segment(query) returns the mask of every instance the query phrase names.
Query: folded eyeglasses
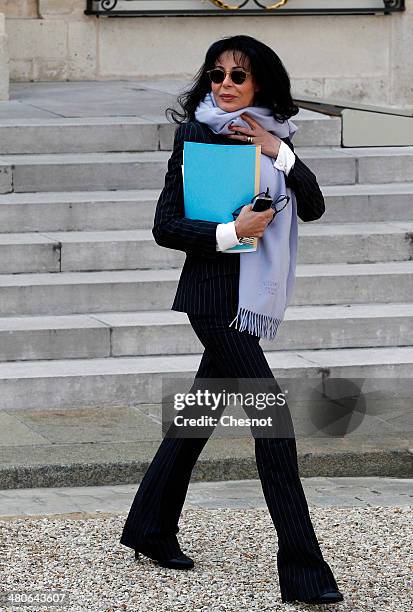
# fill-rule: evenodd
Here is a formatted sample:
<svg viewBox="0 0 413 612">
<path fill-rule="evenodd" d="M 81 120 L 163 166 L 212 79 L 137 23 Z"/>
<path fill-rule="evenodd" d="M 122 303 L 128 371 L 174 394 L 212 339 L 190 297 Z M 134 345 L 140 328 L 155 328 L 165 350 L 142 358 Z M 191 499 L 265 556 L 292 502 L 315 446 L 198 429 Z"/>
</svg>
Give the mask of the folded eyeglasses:
<svg viewBox="0 0 413 612">
<path fill-rule="evenodd" d="M 271 220 L 268 225 L 273 221 L 276 215 L 284 209 L 290 200 L 290 196 L 286 195 L 280 195 L 271 203 L 271 207 L 274 212 L 273 218 Z M 243 204 L 236 209 L 232 212 L 233 220 L 236 220 L 245 204 Z M 267 192 L 261 192 L 252 198 L 250 203 L 253 203 L 256 198 L 262 195 L 267 195 Z"/>
</svg>

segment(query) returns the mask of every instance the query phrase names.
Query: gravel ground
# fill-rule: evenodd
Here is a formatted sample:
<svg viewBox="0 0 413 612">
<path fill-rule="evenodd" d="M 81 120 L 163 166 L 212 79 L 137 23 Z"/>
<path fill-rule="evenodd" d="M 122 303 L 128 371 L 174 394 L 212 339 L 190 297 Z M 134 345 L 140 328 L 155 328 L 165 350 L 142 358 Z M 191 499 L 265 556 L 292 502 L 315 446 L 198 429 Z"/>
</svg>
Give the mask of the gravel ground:
<svg viewBox="0 0 413 612">
<path fill-rule="evenodd" d="M 303 604 L 281 604 L 276 563 L 277 537 L 267 509 L 209 509 L 185 508 L 181 516 L 179 538 L 182 549 L 195 559 L 195 568 L 185 572 L 161 568 L 147 558 L 136 562 L 131 550 L 118 543 L 126 514 L 63 515 L 29 518 L 11 518 L 0 521 L 0 583 L 6 591 L 60 590 L 70 593 L 70 604 L 63 610 L 95 612 L 128 611 L 139 612 L 196 611 L 200 612 L 327 609 L 357 612 L 407 612 L 413 609 L 412 507 L 322 508 L 310 506 L 310 511 L 323 554 L 330 565 L 345 599 L 342 603 L 331 606 L 307 606 Z M 38 606 L 13 607 L 13 610 L 60 610 Z"/>
</svg>

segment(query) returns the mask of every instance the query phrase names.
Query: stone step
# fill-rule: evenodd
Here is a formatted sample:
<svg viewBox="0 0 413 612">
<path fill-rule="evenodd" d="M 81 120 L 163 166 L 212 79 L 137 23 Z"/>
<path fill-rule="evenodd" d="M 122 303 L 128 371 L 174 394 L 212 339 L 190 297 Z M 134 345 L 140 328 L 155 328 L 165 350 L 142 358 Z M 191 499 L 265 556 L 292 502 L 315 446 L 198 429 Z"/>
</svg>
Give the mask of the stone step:
<svg viewBox="0 0 413 612">
<path fill-rule="evenodd" d="M 137 151 L 160 150 L 160 129 L 165 132 L 162 141 L 170 137 L 169 124 L 161 125 L 143 118 L 135 117 L 114 117 L 33 118 L 8 120 L 0 120 L 0 154 L 84 153 L 89 152 Z"/>
<path fill-rule="evenodd" d="M 86 191 L 68 192 L 54 192 L 12 193 L 0 195 L 0 226 L 2 232 L 76 231 L 97 231 L 129 229 L 132 227 L 138 229 L 147 229 L 152 227 L 156 204 L 161 189 L 151 190 Z M 407 206 L 404 218 L 408 218 L 407 211 Z"/>
<path fill-rule="evenodd" d="M 174 135 L 177 125 L 166 121 L 159 122 L 137 117 L 112 117 L 46 118 L 4 120 L 0 120 L 0 154 L 109 152 L 167 150 L 172 148 Z M 341 119 L 307 111 L 301 109 L 299 114 L 293 119 L 298 128 L 294 138 L 294 144 L 298 146 L 341 146 Z"/>
<path fill-rule="evenodd" d="M 148 229 L 152 227 L 156 203 L 160 193 L 160 188 L 155 190 L 137 190 L 13 193 L 0 195 L 0 227 L 2 232 L 77 231 L 97 231 L 131 229 Z M 386 184 L 362 184 L 335 186 L 322 186 L 326 204 L 326 213 L 311 224 L 336 223 L 344 223 L 354 220 L 365 222 L 400 221 L 413 220 L 413 183 L 390 183 Z"/>
<path fill-rule="evenodd" d="M 100 232 L 70 232 L 14 233 L 0 234 L 0 273 L 50 272 L 63 271 L 87 271 L 143 269 L 180 268 L 185 260 L 185 254 L 181 251 L 162 248 L 157 245 L 150 230 L 113 230 Z M 341 224 L 300 224 L 299 231 L 300 238 L 298 256 L 298 263 L 307 264 L 322 263 L 326 261 L 330 263 L 364 263 L 382 261 L 403 261 L 413 259 L 413 222 L 400 222 L 389 223 Z"/>
<path fill-rule="evenodd" d="M 324 223 L 340 223 L 352 221 L 365 222 L 400 221 L 413 220 L 413 183 L 391 183 L 375 184 L 371 183 L 339 186 L 321 186 L 325 201 L 326 209 L 325 213 L 320 219 L 313 222 L 317 224 Z"/>
<path fill-rule="evenodd" d="M 165 173 L 170 155 L 170 151 L 155 151 L 151 152 L 54 154 L 30 155 L 0 155 L 0 193 L 19 192 L 91 190 L 113 189 L 154 189 L 163 187 Z M 339 185 L 361 183 L 413 182 L 413 147 L 379 147 L 363 148 L 313 147 L 297 149 L 297 153 L 316 175 L 319 183 L 323 185 Z"/>
<path fill-rule="evenodd" d="M 44 273 L 24 274 L 0 274 L 1 316 L 49 314 L 53 315 L 114 311 L 155 310 L 170 309 L 180 273 L 177 268 L 156 270 Z M 413 302 L 413 266 L 410 261 L 402 262 L 385 262 L 365 264 L 306 264 L 297 266 L 297 280 L 291 305 L 362 303 L 401 302 Z"/>
<path fill-rule="evenodd" d="M 192 379 L 199 365 L 201 354 L 193 355 L 164 356 L 50 360 L 0 363 L 0 401 L 2 410 L 17 410 L 59 408 L 102 407 L 113 405 L 124 406 L 159 403 L 161 399 L 162 380 L 170 376 Z M 294 351 L 274 351 L 266 353 L 266 357 L 275 377 L 298 378 L 313 376 L 319 378 L 326 374 L 335 378 L 411 378 L 413 363 L 413 347 L 387 347 L 383 348 L 364 348 Z"/>
<path fill-rule="evenodd" d="M 0 361 L 110 357 L 200 353 L 204 349 L 191 327 L 185 313 L 170 311 L 137 311 L 121 313 L 111 312 L 97 314 L 19 317 L 0 317 Z M 278 332 L 276 341 L 260 340 L 264 351 L 354 348 L 397 346 L 406 346 L 413 343 L 413 303 L 392 303 L 388 304 L 351 304 L 340 306 L 292 306 L 287 309 L 285 318 Z"/>
<path fill-rule="evenodd" d="M 158 418 L 160 407 L 156 405 L 145 407 L 145 411 L 117 405 L 108 407 L 69 409 L 29 410 L 3 413 L 2 422 L 7 425 L 8 435 L 3 445 L 0 461 L 0 508 L 2 521 L 13 515 L 73 513 L 102 511 L 127 512 L 134 494 L 161 442 L 161 429 Z M 316 477 L 312 488 L 308 480 L 303 481 L 310 507 L 319 498 L 322 505 L 375 505 L 411 505 L 411 478 L 413 474 L 413 459 L 411 451 L 411 432 L 393 433 L 388 421 L 377 424 L 375 433 L 359 433 L 368 418 L 351 434 L 330 436 L 301 434 L 299 427 L 302 416 L 292 406 L 291 410 L 297 441 L 297 458 L 301 478 Z M 191 474 L 191 482 L 186 501 L 206 505 L 213 495 L 217 506 L 239 507 L 240 498 L 248 505 L 258 502 L 255 492 L 261 490 L 255 455 L 255 445 L 248 427 L 248 434 L 241 437 L 212 435 L 203 449 Z M 335 497 L 327 496 L 332 484 Z M 48 492 L 43 487 L 60 487 Z M 196 481 L 206 481 L 198 489 Z M 99 485 L 107 485 L 104 495 Z M 250 486 L 244 479 L 254 479 Z M 339 476 L 335 483 L 329 480 Z M 363 482 L 362 476 L 371 477 Z M 218 481 L 230 481 L 227 485 Z M 131 486 L 118 487 L 123 483 Z"/>
</svg>

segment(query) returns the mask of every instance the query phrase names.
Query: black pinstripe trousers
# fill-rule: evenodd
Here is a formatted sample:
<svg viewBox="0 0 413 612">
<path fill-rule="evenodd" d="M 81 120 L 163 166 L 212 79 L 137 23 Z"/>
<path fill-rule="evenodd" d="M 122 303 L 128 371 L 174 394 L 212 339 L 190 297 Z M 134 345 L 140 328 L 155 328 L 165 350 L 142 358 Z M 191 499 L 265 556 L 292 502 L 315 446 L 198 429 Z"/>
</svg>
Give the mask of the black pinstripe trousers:
<svg viewBox="0 0 413 612">
<path fill-rule="evenodd" d="M 264 495 L 278 538 L 277 566 L 282 601 L 293 599 L 306 599 L 324 592 L 338 589 L 333 573 L 324 559 L 312 524 L 306 499 L 299 475 L 295 436 L 285 437 L 255 437 L 255 453 L 258 472 Z M 187 492 L 192 470 L 208 438 L 176 438 L 164 437 L 138 489 L 126 521 L 120 542 L 131 548 L 149 548 L 170 557 L 182 553 L 177 539 L 178 523 Z M 221 315 L 188 315 L 191 325 L 205 348 L 192 389 L 196 388 L 197 378 L 272 378 L 276 382 L 256 336 L 227 327 L 232 318 Z"/>
</svg>

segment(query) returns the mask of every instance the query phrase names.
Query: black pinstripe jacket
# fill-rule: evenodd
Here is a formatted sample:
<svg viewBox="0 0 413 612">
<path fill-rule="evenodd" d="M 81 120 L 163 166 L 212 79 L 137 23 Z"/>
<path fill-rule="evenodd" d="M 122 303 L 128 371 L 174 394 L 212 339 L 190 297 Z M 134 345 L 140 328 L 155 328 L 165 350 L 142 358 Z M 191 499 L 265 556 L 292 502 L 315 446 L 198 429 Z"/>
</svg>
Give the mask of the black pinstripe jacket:
<svg viewBox="0 0 413 612">
<path fill-rule="evenodd" d="M 207 314 L 220 313 L 226 316 L 235 317 L 238 303 L 239 253 L 226 254 L 216 250 L 216 232 L 217 222 L 189 219 L 184 216 L 183 185 L 181 168 L 184 141 L 192 141 L 204 143 L 244 145 L 244 141 L 236 141 L 215 133 L 205 124 L 195 121 L 189 121 L 178 126 L 175 135 L 172 154 L 169 160 L 163 189 L 158 199 L 152 232 L 156 242 L 161 246 L 181 250 L 186 253 L 186 257 L 173 303 L 170 309 L 190 313 Z M 310 221 L 320 218 L 325 210 L 324 199 L 313 172 L 296 156 L 295 164 L 286 177 L 286 184 L 295 192 L 297 203 L 297 214 L 302 221 Z M 289 139 L 284 140 L 294 152 L 294 147 Z"/>
</svg>

